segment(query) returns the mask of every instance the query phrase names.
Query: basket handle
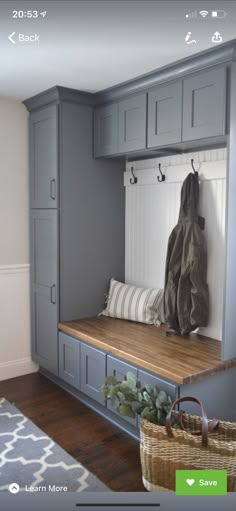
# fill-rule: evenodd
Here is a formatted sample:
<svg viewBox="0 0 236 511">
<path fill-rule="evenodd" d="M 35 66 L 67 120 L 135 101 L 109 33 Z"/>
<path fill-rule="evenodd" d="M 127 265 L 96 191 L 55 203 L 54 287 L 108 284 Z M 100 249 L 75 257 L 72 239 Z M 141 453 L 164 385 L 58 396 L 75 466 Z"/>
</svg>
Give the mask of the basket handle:
<svg viewBox="0 0 236 511">
<path fill-rule="evenodd" d="M 217 418 L 213 418 L 210 424 L 207 415 L 202 403 L 198 398 L 194 397 L 187 396 L 178 399 L 174 401 L 171 408 L 168 413 L 166 419 L 166 427 L 167 433 L 170 438 L 174 436 L 171 423 L 172 414 L 174 413 L 174 409 L 177 404 L 188 401 L 195 402 L 200 405 L 202 414 L 202 427 L 201 431 L 197 432 L 190 432 L 193 434 L 198 435 L 202 435 L 202 445 L 207 448 L 208 444 L 208 432 L 214 431 L 212 430 L 219 426 L 219 421 Z M 185 428 L 183 424 L 183 416 L 185 412 L 181 411 L 179 413 L 179 421 L 181 429 L 189 433 Z"/>
</svg>

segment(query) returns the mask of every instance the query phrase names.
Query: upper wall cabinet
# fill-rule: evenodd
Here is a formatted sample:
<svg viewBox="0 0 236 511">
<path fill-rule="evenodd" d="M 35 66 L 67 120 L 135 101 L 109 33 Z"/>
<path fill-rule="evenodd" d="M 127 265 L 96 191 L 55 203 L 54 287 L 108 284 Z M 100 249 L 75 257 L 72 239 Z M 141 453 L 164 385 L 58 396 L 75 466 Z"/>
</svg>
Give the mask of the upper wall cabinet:
<svg viewBox="0 0 236 511">
<path fill-rule="evenodd" d="M 182 137 L 183 141 L 194 140 L 201 139 L 205 137 L 211 137 L 225 134 L 225 114 L 226 92 L 226 69 L 223 67 L 201 72 L 191 77 L 185 79 L 183 83 L 183 132 Z"/>
<path fill-rule="evenodd" d="M 146 148 L 146 118 L 147 112 L 146 97 L 146 93 L 127 98 L 129 99 L 119 102 L 118 107 L 118 152 L 123 153 Z"/>
<path fill-rule="evenodd" d="M 118 117 L 118 104 L 111 104 L 113 105 L 104 106 L 96 109 L 94 115 L 94 157 L 104 156 L 108 156 L 117 153 L 117 139 Z"/>
<path fill-rule="evenodd" d="M 126 155 L 135 151 L 148 156 L 150 149 L 189 142 L 188 147 L 191 148 L 191 142 L 214 137 L 223 137 L 226 133 L 226 66 L 217 66 L 204 71 L 196 72 L 183 79 L 168 81 L 141 93 L 129 96 L 118 103 L 96 108 L 95 112 L 94 135 L 95 156 L 113 156 Z"/>
<path fill-rule="evenodd" d="M 57 104 L 52 106 L 33 112 L 30 117 L 30 145 L 31 191 L 31 208 L 58 208 L 58 151 L 57 128 Z"/>
<path fill-rule="evenodd" d="M 181 141 L 182 108 L 182 80 L 178 82 L 168 84 L 170 85 L 157 86 L 148 93 L 148 146 L 149 148 L 161 146 L 179 142 Z"/>
</svg>

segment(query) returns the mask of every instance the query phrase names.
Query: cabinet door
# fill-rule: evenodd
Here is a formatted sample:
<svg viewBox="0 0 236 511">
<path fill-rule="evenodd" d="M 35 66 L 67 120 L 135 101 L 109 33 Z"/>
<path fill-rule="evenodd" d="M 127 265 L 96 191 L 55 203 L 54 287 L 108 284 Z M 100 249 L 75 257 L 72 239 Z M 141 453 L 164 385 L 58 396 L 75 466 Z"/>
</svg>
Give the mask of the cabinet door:
<svg viewBox="0 0 236 511">
<path fill-rule="evenodd" d="M 81 343 L 81 391 L 93 399 L 101 404 L 105 404 L 104 396 L 101 391 L 101 386 L 105 383 L 106 369 L 106 354 L 99 350 L 83 343 Z"/>
<path fill-rule="evenodd" d="M 30 170 L 31 204 L 32 208 L 58 208 L 58 124 L 57 105 L 53 105 L 34 112 L 30 115 Z"/>
<path fill-rule="evenodd" d="M 118 381 L 122 381 L 124 378 L 127 372 L 130 371 L 137 377 L 137 369 L 129 364 L 123 361 L 121 361 L 112 356 L 108 355 L 107 358 L 107 375 L 109 376 L 111 375 L 116 377 Z M 109 409 L 127 422 L 135 426 L 137 425 L 137 418 L 130 418 L 125 416 L 121 416 L 115 409 L 112 405 L 110 401 L 108 399 L 107 404 L 107 408 Z"/>
<path fill-rule="evenodd" d="M 59 377 L 74 387 L 80 390 L 80 341 L 63 333 L 64 332 L 59 332 Z"/>
<path fill-rule="evenodd" d="M 120 102 L 118 106 L 118 152 L 127 152 L 135 150 L 144 149 L 146 146 L 146 121 L 147 113 L 146 94 L 141 94 Z"/>
<path fill-rule="evenodd" d="M 148 94 L 148 147 L 156 147 L 179 142 L 181 141 L 182 108 L 182 81 L 180 81 L 175 83 L 163 86 L 154 87 Z"/>
<path fill-rule="evenodd" d="M 117 153 L 117 137 L 118 115 L 118 108 L 117 104 L 112 104 L 95 109 L 94 116 L 94 155 L 95 157 L 112 155 Z"/>
<path fill-rule="evenodd" d="M 32 336 L 33 358 L 38 361 L 39 365 L 53 373 L 58 375 L 58 215 L 56 210 L 33 210 L 31 214 L 31 290 Z"/>
<path fill-rule="evenodd" d="M 199 73 L 192 77 L 186 78 L 183 83 L 183 134 L 182 139 L 185 141 L 221 135 L 225 135 L 225 115 L 226 93 L 226 68 L 219 68 Z"/>
</svg>

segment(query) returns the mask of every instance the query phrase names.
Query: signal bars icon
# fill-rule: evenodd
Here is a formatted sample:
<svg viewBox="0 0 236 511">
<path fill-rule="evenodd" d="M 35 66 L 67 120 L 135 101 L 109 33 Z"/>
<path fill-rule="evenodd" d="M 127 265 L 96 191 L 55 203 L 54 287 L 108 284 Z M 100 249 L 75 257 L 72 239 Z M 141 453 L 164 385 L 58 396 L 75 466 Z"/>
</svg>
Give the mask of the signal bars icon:
<svg viewBox="0 0 236 511">
<path fill-rule="evenodd" d="M 197 11 L 194 11 L 194 12 L 187 14 L 186 13 L 186 18 L 196 18 L 197 16 Z"/>
</svg>

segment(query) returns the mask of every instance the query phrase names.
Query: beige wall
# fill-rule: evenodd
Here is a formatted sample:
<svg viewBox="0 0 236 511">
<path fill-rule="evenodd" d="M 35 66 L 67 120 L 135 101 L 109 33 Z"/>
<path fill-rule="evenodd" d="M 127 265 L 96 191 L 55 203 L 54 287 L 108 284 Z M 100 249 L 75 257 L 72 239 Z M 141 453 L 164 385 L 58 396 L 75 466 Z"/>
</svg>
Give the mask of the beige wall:
<svg viewBox="0 0 236 511">
<path fill-rule="evenodd" d="M 29 237 L 28 228 L 29 224 L 28 220 L 29 216 L 28 182 L 29 178 L 28 151 L 28 113 L 22 102 L 16 101 L 0 100 L 0 265 L 20 264 L 29 262 Z"/>
<path fill-rule="evenodd" d="M 31 361 L 30 338 L 30 289 L 29 242 L 29 191 L 28 132 L 28 114 L 24 106 L 18 101 L 0 100 L 0 322 L 1 326 L 0 337 L 0 381 L 36 371 L 38 367 Z"/>
</svg>

